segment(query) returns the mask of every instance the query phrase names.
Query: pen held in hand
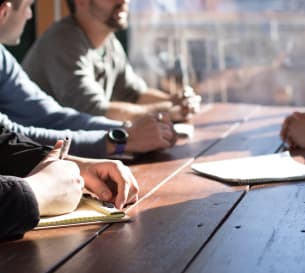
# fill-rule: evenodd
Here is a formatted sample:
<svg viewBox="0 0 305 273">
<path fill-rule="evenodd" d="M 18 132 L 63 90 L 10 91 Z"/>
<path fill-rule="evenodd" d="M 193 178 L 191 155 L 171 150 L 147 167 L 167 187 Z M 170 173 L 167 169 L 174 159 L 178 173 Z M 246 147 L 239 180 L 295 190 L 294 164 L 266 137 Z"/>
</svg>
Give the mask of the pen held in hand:
<svg viewBox="0 0 305 273">
<path fill-rule="evenodd" d="M 67 137 L 66 137 L 60 151 L 59 159 L 64 159 L 68 154 L 70 148 L 71 142 L 71 138 Z"/>
</svg>

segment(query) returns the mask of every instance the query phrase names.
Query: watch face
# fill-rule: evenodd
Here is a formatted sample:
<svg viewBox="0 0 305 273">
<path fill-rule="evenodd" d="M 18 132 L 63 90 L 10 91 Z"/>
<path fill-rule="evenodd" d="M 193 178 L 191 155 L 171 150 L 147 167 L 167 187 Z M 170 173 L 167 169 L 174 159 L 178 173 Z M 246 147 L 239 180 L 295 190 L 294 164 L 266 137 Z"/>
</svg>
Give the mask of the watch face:
<svg viewBox="0 0 305 273">
<path fill-rule="evenodd" d="M 125 144 L 127 141 L 128 137 L 128 133 L 124 129 L 120 128 L 115 128 L 117 129 L 112 129 L 110 130 L 108 135 L 110 140 L 115 143 L 120 144 Z"/>
</svg>

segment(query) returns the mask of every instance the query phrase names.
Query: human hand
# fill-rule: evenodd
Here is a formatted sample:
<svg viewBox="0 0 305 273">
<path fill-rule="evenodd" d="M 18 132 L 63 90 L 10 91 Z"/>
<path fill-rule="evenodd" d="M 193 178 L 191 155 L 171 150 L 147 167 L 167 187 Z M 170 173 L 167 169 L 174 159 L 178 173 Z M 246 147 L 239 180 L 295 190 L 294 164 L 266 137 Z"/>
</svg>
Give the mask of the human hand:
<svg viewBox="0 0 305 273">
<path fill-rule="evenodd" d="M 44 160 L 39 163 L 28 175 L 25 179 L 29 184 L 33 191 L 37 200 L 41 217 L 42 216 L 51 215 L 57 215 L 67 213 L 73 211 L 79 203 L 82 193 L 82 189 L 84 185 L 83 179 L 80 175 L 80 171 L 77 165 L 73 162 L 65 160 L 59 160 L 60 150 L 63 143 L 62 141 L 58 141 L 53 149 Z"/>
<path fill-rule="evenodd" d="M 87 159 L 78 162 L 80 168 L 81 174 L 85 181 L 86 187 L 92 192 L 97 195 L 100 199 L 104 201 L 113 202 L 117 208 L 122 209 L 124 205 L 136 202 L 138 199 L 139 187 L 137 182 L 133 175 L 128 167 L 124 165 L 121 161 L 115 160 L 103 160 Z"/>
<path fill-rule="evenodd" d="M 168 114 L 164 113 L 162 115 L 162 120 L 158 119 L 158 114 L 152 114 L 146 115 L 136 120 L 131 127 L 127 129 L 129 136 L 125 149 L 126 152 L 147 152 L 155 150 L 164 149 L 168 148 L 174 145 L 177 139 L 177 135 L 173 129 L 173 125 Z"/>
<path fill-rule="evenodd" d="M 172 121 L 176 122 L 188 120 L 194 115 L 192 114 L 198 113 L 200 109 L 201 100 L 201 96 L 197 95 L 194 91 L 190 86 L 185 86 L 183 90 L 178 94 L 171 97 L 171 99 L 174 105 L 170 110 L 170 113 Z"/>
<path fill-rule="evenodd" d="M 281 130 L 280 135 L 283 141 L 287 143 L 291 148 L 305 148 L 305 113 L 295 112 L 294 113 L 287 117 L 284 121 Z"/>
</svg>

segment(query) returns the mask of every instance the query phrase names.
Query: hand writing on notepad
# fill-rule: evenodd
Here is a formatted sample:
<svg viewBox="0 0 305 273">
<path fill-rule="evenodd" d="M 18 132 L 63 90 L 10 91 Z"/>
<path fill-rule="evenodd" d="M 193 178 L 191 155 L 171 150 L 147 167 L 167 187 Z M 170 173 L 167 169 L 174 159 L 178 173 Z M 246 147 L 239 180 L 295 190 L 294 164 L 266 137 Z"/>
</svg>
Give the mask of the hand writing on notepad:
<svg viewBox="0 0 305 273">
<path fill-rule="evenodd" d="M 138 201 L 138 196 L 139 188 L 136 180 L 128 167 L 124 165 L 121 161 L 111 160 L 95 160 L 90 160 L 84 161 L 80 164 L 79 164 L 81 172 L 82 177 L 84 178 L 86 187 L 92 192 L 97 195 L 100 200 L 104 201 L 113 202 L 118 209 L 122 209 L 124 205 Z"/>
<path fill-rule="evenodd" d="M 77 165 L 73 162 L 65 160 L 59 160 L 60 153 L 63 143 L 62 141 L 58 141 L 53 149 L 44 160 L 39 163 L 28 175 L 25 179 L 31 187 L 35 195 L 38 204 L 39 210 L 41 216 L 48 215 L 56 215 L 71 212 L 76 208 L 82 195 L 82 189 L 84 185 L 83 179 L 80 175 L 80 170 Z"/>
<path fill-rule="evenodd" d="M 108 201 L 113 202 L 118 209 L 129 203 L 136 202 L 138 199 L 139 188 L 136 180 L 132 174 L 129 168 L 119 161 L 113 160 L 92 159 L 77 157 L 69 155 L 64 155 L 64 160 L 60 160 L 60 154 L 63 141 L 58 141 L 46 158 L 42 161 L 29 173 L 25 179 L 31 187 L 37 200 L 40 213 L 41 216 L 48 215 L 55 215 L 67 213 L 73 211 L 78 205 L 82 195 L 82 189 L 85 185 L 90 191 L 94 193 L 103 201 Z M 109 186 L 109 180 L 113 186 L 112 190 Z"/>
</svg>

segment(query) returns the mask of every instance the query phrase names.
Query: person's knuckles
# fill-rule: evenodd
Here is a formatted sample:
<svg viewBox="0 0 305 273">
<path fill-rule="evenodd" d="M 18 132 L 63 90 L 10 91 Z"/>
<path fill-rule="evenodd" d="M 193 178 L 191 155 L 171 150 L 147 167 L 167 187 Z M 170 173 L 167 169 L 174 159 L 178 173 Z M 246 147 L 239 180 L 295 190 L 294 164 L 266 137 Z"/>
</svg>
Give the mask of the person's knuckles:
<svg viewBox="0 0 305 273">
<path fill-rule="evenodd" d="M 85 185 L 85 181 L 84 181 L 83 177 L 79 176 L 78 175 L 77 182 L 79 185 L 81 189 L 83 189 Z"/>
<path fill-rule="evenodd" d="M 99 196 L 102 200 L 107 201 L 111 200 L 113 197 L 113 196 L 110 190 L 106 189 L 102 189 L 100 193 L 99 192 Z"/>
<path fill-rule="evenodd" d="M 118 160 L 115 160 L 111 161 L 111 163 L 112 169 L 119 173 L 121 175 L 123 174 L 126 169 L 126 165 L 124 165 L 122 161 Z"/>
</svg>

